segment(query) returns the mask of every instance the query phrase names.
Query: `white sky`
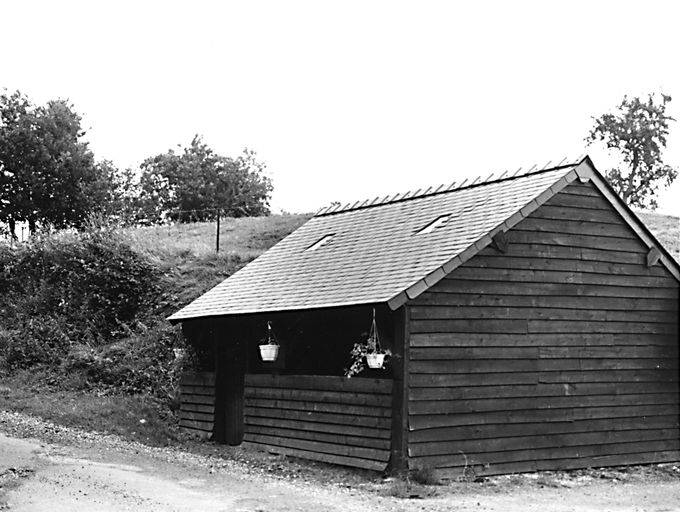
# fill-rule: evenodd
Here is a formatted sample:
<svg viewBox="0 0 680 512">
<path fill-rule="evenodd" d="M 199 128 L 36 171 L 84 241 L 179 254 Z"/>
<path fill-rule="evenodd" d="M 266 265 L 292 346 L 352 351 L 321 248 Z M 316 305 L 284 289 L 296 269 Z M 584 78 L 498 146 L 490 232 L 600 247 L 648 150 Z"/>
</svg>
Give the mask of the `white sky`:
<svg viewBox="0 0 680 512">
<path fill-rule="evenodd" d="M 460 179 L 589 153 L 601 170 L 607 168 L 608 155 L 583 145 L 594 118 L 617 105 L 625 94 L 638 95 L 661 90 L 673 97 L 670 113 L 680 119 L 680 2 L 628 1 L 513 2 L 357 1 L 130 2 L 0 1 L 0 88 L 19 89 L 39 104 L 53 98 L 68 98 L 82 115 L 91 147 L 99 159 L 108 158 L 121 167 L 136 166 L 145 158 L 189 142 L 196 132 L 218 153 L 236 157 L 245 146 L 256 150 L 274 182 L 273 208 L 293 212 L 312 211 L 334 200 L 346 202 Z M 680 180 L 660 198 L 660 210 L 680 216 Z M 667 163 L 680 167 L 680 127 L 674 122 L 666 154 Z"/>
</svg>

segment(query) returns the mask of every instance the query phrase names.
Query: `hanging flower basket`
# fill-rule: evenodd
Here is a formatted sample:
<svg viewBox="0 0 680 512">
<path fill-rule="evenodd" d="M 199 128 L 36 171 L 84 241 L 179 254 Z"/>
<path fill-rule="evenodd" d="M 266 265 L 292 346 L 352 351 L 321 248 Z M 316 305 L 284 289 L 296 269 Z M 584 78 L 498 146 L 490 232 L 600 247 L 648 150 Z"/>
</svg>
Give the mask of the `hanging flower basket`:
<svg viewBox="0 0 680 512">
<path fill-rule="evenodd" d="M 379 369 L 383 368 L 385 358 L 387 351 L 383 349 L 380 344 L 376 322 L 375 315 L 375 308 L 373 308 L 373 317 L 371 327 L 366 344 L 367 346 L 366 360 L 369 368 L 374 369 Z"/>
<path fill-rule="evenodd" d="M 273 362 L 277 360 L 279 352 L 280 347 L 276 340 L 271 326 L 271 322 L 269 320 L 267 323 L 267 334 L 266 343 L 259 345 L 260 354 L 262 361 L 267 362 Z"/>
<path fill-rule="evenodd" d="M 375 316 L 375 307 L 373 310 L 373 318 L 370 331 L 365 342 L 355 343 L 351 351 L 352 363 L 350 367 L 345 371 L 345 376 L 349 378 L 362 372 L 367 366 L 371 369 L 381 369 L 385 368 L 386 358 L 392 355 L 390 349 L 383 349 L 380 344 Z"/>
<path fill-rule="evenodd" d="M 385 355 L 387 354 L 383 353 L 374 352 L 366 354 L 366 358 L 369 368 L 374 369 L 378 369 L 383 367 L 384 363 Z"/>
<path fill-rule="evenodd" d="M 277 360 L 279 351 L 279 345 L 268 344 L 259 345 L 260 354 L 263 361 L 266 362 L 273 362 Z"/>
</svg>

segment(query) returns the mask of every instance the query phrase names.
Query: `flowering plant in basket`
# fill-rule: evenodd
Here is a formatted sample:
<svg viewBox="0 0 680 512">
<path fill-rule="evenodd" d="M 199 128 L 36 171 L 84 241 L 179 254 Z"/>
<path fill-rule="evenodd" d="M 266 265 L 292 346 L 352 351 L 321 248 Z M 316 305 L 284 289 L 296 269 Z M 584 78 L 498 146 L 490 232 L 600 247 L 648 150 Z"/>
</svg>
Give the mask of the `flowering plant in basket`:
<svg viewBox="0 0 680 512">
<path fill-rule="evenodd" d="M 373 319 L 370 332 L 365 342 L 355 343 L 350 353 L 352 361 L 352 363 L 345 373 L 345 377 L 352 377 L 362 372 L 366 368 L 366 364 L 370 368 L 374 369 L 385 368 L 386 359 L 392 355 L 390 349 L 383 349 L 380 344 L 375 319 L 375 309 L 373 309 Z"/>
</svg>

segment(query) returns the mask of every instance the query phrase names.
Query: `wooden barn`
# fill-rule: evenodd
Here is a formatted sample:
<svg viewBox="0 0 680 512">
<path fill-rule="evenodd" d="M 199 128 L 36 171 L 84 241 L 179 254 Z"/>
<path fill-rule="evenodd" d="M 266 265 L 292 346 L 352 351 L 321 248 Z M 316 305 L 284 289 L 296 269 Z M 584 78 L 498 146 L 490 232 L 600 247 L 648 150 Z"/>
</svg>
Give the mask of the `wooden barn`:
<svg viewBox="0 0 680 512">
<path fill-rule="evenodd" d="M 609 186 L 587 157 L 570 163 L 325 209 L 260 257 L 169 318 L 181 323 L 187 339 L 204 354 L 202 372 L 184 376 L 180 425 L 229 444 L 247 443 L 275 452 L 376 470 L 434 468 L 453 476 L 465 471 L 486 474 L 659 462 L 680 460 L 678 315 L 680 266 Z M 385 369 L 367 369 L 351 379 L 343 376 L 354 344 L 366 339 L 374 313 L 380 344 L 392 352 Z M 267 337 L 270 324 L 280 347 L 276 362 L 262 362 L 257 346 Z"/>
</svg>

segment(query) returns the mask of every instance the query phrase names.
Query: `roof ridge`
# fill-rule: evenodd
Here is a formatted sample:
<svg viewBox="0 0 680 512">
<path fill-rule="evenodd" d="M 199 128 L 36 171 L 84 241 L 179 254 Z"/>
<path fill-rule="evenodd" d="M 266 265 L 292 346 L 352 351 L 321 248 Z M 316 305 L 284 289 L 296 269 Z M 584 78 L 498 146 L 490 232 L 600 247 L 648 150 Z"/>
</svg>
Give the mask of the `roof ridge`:
<svg viewBox="0 0 680 512">
<path fill-rule="evenodd" d="M 378 196 L 373 199 L 367 199 L 344 204 L 336 202 L 317 211 L 315 217 L 324 216 L 337 213 L 368 208 L 420 198 L 428 196 L 432 196 L 504 181 L 508 181 L 524 177 L 578 165 L 588 156 L 581 155 L 576 159 L 564 158 L 554 165 L 550 166 L 553 161 L 549 161 L 540 169 L 536 163 L 526 171 L 521 167 L 511 174 L 509 170 L 504 171 L 494 178 L 496 172 L 492 173 L 484 179 L 480 180 L 481 176 L 477 176 L 469 182 L 470 178 L 465 178 L 460 184 L 455 181 L 449 185 L 441 184 L 437 187 L 431 186 L 425 189 L 421 188 L 414 191 L 410 190 L 402 193 L 398 193 L 392 196 L 388 195 L 383 197 Z"/>
</svg>

